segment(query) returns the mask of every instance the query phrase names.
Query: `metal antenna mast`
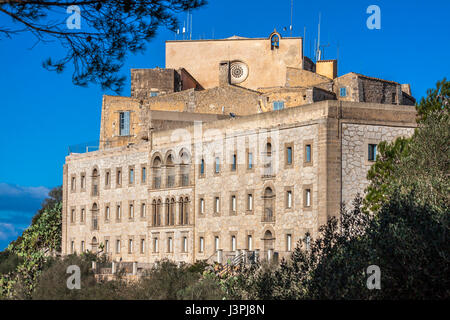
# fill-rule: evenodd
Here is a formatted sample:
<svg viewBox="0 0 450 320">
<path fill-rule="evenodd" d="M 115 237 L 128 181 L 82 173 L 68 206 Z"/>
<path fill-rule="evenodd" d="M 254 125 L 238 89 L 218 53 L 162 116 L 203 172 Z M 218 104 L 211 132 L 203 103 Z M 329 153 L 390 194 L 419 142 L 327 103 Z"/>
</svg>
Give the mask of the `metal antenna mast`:
<svg viewBox="0 0 450 320">
<path fill-rule="evenodd" d="M 293 0 L 291 0 L 291 17 L 290 28 L 289 26 L 290 30 L 290 37 L 292 37 L 293 23 Z"/>
</svg>

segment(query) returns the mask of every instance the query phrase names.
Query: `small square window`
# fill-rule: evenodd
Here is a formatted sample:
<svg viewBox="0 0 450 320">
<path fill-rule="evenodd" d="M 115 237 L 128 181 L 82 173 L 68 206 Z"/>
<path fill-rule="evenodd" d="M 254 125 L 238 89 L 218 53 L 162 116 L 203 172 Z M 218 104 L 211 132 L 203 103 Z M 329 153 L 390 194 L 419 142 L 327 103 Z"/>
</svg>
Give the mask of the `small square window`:
<svg viewBox="0 0 450 320">
<path fill-rule="evenodd" d="M 276 110 L 280 110 L 284 109 L 284 101 L 274 101 L 273 104 L 273 110 L 276 111 Z"/>
<path fill-rule="evenodd" d="M 368 144 L 368 161 L 376 161 L 377 145 L 378 144 Z"/>
</svg>

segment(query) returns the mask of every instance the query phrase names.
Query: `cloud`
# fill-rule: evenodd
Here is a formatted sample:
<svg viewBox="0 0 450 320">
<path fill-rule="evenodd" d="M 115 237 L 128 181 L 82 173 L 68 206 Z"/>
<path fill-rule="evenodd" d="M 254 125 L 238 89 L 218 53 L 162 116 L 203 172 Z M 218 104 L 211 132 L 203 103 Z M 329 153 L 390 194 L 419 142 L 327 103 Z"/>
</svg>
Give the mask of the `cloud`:
<svg viewBox="0 0 450 320">
<path fill-rule="evenodd" d="M 9 223 L 1 223 L 0 221 L 0 240 L 6 240 L 11 238 L 15 238 L 19 235 L 19 231 L 17 230 L 16 229 L 14 225 Z"/>
<path fill-rule="evenodd" d="M 4 183 L 0 183 L 0 211 L 6 210 L 9 211 L 20 211 L 24 212 L 37 211 L 40 207 L 43 201 L 47 196 L 50 190 L 51 189 L 41 186 L 37 187 L 33 187 L 21 186 Z"/>
</svg>

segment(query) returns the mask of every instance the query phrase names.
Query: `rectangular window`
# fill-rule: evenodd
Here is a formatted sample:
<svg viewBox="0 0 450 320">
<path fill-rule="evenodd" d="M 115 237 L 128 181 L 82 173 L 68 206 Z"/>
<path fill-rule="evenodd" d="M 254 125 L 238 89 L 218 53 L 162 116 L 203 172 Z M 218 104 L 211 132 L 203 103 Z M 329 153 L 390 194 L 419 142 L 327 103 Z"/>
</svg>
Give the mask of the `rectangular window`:
<svg viewBox="0 0 450 320">
<path fill-rule="evenodd" d="M 288 208 L 292 208 L 292 191 L 290 190 L 288 190 L 286 196 L 286 207 Z"/>
<path fill-rule="evenodd" d="M 286 249 L 288 252 L 291 251 L 292 247 L 292 238 L 291 234 L 287 234 L 286 237 Z"/>
<path fill-rule="evenodd" d="M 253 167 L 253 160 L 252 153 L 249 152 L 248 155 L 248 169 L 252 169 Z"/>
<path fill-rule="evenodd" d="M 133 253 L 133 240 L 131 239 L 129 239 L 129 246 L 128 251 L 130 254 Z"/>
<path fill-rule="evenodd" d="M 251 211 L 252 209 L 253 211 L 253 198 L 252 194 L 248 194 L 247 201 L 247 210 Z"/>
<path fill-rule="evenodd" d="M 105 211 L 105 220 L 108 221 L 110 220 L 110 207 L 108 206 L 106 206 Z"/>
<path fill-rule="evenodd" d="M 273 110 L 276 111 L 276 110 L 280 110 L 284 109 L 284 101 L 274 101 L 273 104 Z"/>
<path fill-rule="evenodd" d="M 215 236 L 215 251 L 219 250 L 219 236 Z"/>
<path fill-rule="evenodd" d="M 368 161 L 376 161 L 377 144 L 368 144 Z"/>
<path fill-rule="evenodd" d="M 74 223 L 75 221 L 75 209 L 72 209 L 71 212 L 71 222 Z"/>
<path fill-rule="evenodd" d="M 144 183 L 146 182 L 146 167 L 142 167 L 142 171 L 141 182 Z"/>
<path fill-rule="evenodd" d="M 247 238 L 247 247 L 249 251 L 251 251 L 253 247 L 252 244 L 253 246 L 252 241 L 252 235 L 248 235 Z"/>
<path fill-rule="evenodd" d="M 119 135 L 122 136 L 126 136 L 130 135 L 130 112 L 128 111 L 124 111 L 126 112 L 120 112 L 119 127 Z"/>
<path fill-rule="evenodd" d="M 81 252 L 84 252 L 85 250 L 85 242 L 83 241 L 81 241 Z"/>
<path fill-rule="evenodd" d="M 110 173 L 108 170 L 105 175 L 105 186 L 109 186 L 110 182 Z"/>
<path fill-rule="evenodd" d="M 146 217 L 146 205 L 147 204 L 143 203 L 141 205 L 141 217 Z"/>
<path fill-rule="evenodd" d="M 310 207 L 311 205 L 311 189 L 305 189 L 305 205 L 306 207 Z"/>
<path fill-rule="evenodd" d="M 71 182 L 71 190 L 73 191 L 75 190 L 76 182 L 76 178 L 74 177 L 72 177 Z"/>
<path fill-rule="evenodd" d="M 219 173 L 220 171 L 220 162 L 219 157 L 216 157 L 215 160 L 215 173 Z"/>
<path fill-rule="evenodd" d="M 342 87 L 341 86 L 339 95 L 342 97 L 348 96 L 347 95 L 346 87 Z"/>
<path fill-rule="evenodd" d="M 169 253 L 172 252 L 173 252 L 173 242 L 172 237 L 169 237 L 168 240 L 168 244 L 167 249 Z"/>
<path fill-rule="evenodd" d="M 151 92 L 150 93 L 150 97 L 154 97 L 158 96 L 158 92 L 153 91 Z"/>
<path fill-rule="evenodd" d="M 85 174 L 81 174 L 81 189 L 84 189 L 85 187 Z"/>
<path fill-rule="evenodd" d="M 203 158 L 201 161 L 200 170 L 200 174 L 203 175 L 205 171 L 205 162 Z"/>
<path fill-rule="evenodd" d="M 236 251 L 236 236 L 233 235 L 231 238 L 231 251 Z"/>
<path fill-rule="evenodd" d="M 118 205 L 116 211 L 116 218 L 117 220 L 121 220 L 121 207 L 122 206 Z"/>
<path fill-rule="evenodd" d="M 292 147 L 287 147 L 286 159 L 286 163 L 289 165 L 293 164 L 292 163 Z"/>
<path fill-rule="evenodd" d="M 205 213 L 205 202 L 203 198 L 200 198 L 200 213 L 203 214 Z"/>
<path fill-rule="evenodd" d="M 236 213 L 236 196 L 234 195 L 232 195 L 231 200 L 231 211 L 234 213 Z"/>
<path fill-rule="evenodd" d="M 75 251 L 75 245 L 74 241 L 71 241 L 71 253 L 73 254 Z"/>
<path fill-rule="evenodd" d="M 186 252 L 184 253 L 188 252 L 188 244 L 187 237 L 183 237 L 182 240 L 182 244 L 183 252 Z"/>
<path fill-rule="evenodd" d="M 236 154 L 233 154 L 232 164 L 231 169 L 232 171 L 236 171 L 237 162 L 237 158 Z"/>
<path fill-rule="evenodd" d="M 220 199 L 219 197 L 215 197 L 215 213 L 219 213 L 220 209 Z"/>
<path fill-rule="evenodd" d="M 121 249 L 121 242 L 122 241 L 118 240 L 116 242 L 116 253 L 120 253 Z"/>
<path fill-rule="evenodd" d="M 201 237 L 199 239 L 199 252 L 204 252 L 204 239 L 205 238 Z"/>
<path fill-rule="evenodd" d="M 133 184 L 134 182 L 134 169 L 131 168 L 129 171 L 129 184 Z"/>
<path fill-rule="evenodd" d="M 145 253 L 145 239 L 141 239 L 140 249 L 140 253 L 143 254 Z"/>
<path fill-rule="evenodd" d="M 80 222 L 84 222 L 85 218 L 85 209 L 81 209 Z"/>
<path fill-rule="evenodd" d="M 157 253 L 159 249 L 158 248 L 158 239 L 156 236 L 153 240 L 153 252 Z"/>
<path fill-rule="evenodd" d="M 121 174 L 121 170 L 119 169 L 117 169 L 116 174 L 116 183 L 119 187 L 121 184 L 122 178 Z"/>
<path fill-rule="evenodd" d="M 310 161 L 311 163 L 311 145 L 309 144 L 308 143 L 305 147 L 305 162 L 309 163 Z"/>
<path fill-rule="evenodd" d="M 134 208 L 133 204 L 130 204 L 129 207 L 129 219 L 133 219 L 134 217 Z"/>
</svg>

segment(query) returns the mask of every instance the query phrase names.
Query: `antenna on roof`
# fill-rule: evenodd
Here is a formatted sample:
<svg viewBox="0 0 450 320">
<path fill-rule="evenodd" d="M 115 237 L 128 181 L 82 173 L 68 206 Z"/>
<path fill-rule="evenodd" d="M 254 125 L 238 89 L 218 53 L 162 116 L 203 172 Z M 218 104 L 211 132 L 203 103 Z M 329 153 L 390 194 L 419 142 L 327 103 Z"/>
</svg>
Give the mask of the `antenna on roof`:
<svg viewBox="0 0 450 320">
<path fill-rule="evenodd" d="M 191 40 L 192 36 L 192 14 L 190 14 L 190 33 L 189 40 Z"/>
<path fill-rule="evenodd" d="M 321 14 L 319 11 L 319 15 L 318 32 L 318 37 L 316 51 L 316 61 L 320 60 L 321 59 L 320 44 L 320 28 L 321 18 Z"/>
<path fill-rule="evenodd" d="M 290 28 L 290 37 L 292 37 L 293 23 L 293 0 L 291 0 L 291 20 L 289 30 Z"/>
</svg>

